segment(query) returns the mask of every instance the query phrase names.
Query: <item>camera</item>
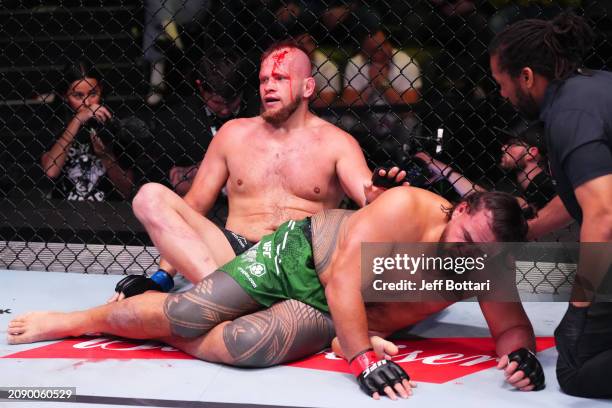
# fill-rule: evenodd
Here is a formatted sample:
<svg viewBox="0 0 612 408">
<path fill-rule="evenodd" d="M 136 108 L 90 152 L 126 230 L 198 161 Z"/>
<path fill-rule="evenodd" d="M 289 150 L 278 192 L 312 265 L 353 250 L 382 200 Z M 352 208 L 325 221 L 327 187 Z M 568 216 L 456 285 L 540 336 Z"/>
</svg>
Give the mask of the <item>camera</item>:
<svg viewBox="0 0 612 408">
<path fill-rule="evenodd" d="M 429 184 L 429 179 L 428 179 L 431 175 L 427 165 L 424 161 L 416 157 L 412 157 L 405 161 L 403 167 L 407 174 L 405 179 L 409 182 L 411 186 L 423 188 L 427 187 Z"/>
<path fill-rule="evenodd" d="M 86 124 L 87 127 L 95 131 L 97 135 L 106 146 L 111 146 L 117 143 L 121 146 L 126 147 L 136 141 L 144 146 L 152 138 L 152 134 L 144 121 L 134 116 L 130 116 L 122 119 L 111 118 L 105 122 L 101 122 L 95 119 L 90 119 Z"/>
</svg>

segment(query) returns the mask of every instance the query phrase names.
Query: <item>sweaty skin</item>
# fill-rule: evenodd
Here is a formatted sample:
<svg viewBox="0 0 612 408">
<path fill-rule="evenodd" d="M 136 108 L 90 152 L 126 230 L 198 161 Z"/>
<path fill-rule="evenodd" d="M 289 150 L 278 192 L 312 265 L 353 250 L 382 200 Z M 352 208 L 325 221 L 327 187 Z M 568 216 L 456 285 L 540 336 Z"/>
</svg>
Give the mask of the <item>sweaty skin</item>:
<svg viewBox="0 0 612 408">
<path fill-rule="evenodd" d="M 203 189 L 210 185 L 210 177 L 217 181 L 217 186 L 226 184 L 230 205 L 226 227 L 252 241 L 257 241 L 264 235 L 273 231 L 282 223 L 290 219 L 299 219 L 324 209 L 337 207 L 345 192 L 360 205 L 365 204 L 364 182 L 368 181 L 371 175 L 359 146 L 350 135 L 309 112 L 307 99 L 314 90 L 309 88 L 311 78 L 310 61 L 306 55 L 295 49 L 280 49 L 262 61 L 260 72 L 260 91 L 264 113 L 278 111 L 296 99 L 301 101 L 294 113 L 283 123 L 271 124 L 260 117 L 237 119 L 229 122 L 221 128 L 215 137 L 196 177 L 194 185 L 206 185 L 206 187 L 192 189 L 184 199 L 196 208 L 200 208 L 205 200 Z M 221 175 L 226 177 L 219 177 L 218 170 L 224 170 Z"/>
</svg>

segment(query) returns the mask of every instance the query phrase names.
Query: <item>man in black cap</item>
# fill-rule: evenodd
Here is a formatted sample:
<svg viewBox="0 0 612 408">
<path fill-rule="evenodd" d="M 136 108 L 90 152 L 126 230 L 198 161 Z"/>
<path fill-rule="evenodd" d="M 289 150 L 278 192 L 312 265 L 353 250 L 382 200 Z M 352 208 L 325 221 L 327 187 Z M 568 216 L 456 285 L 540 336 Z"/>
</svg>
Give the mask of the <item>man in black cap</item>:
<svg viewBox="0 0 612 408">
<path fill-rule="evenodd" d="M 540 121 L 529 124 L 525 129 L 516 128 L 512 131 L 495 128 L 501 135 L 500 139 L 503 144 L 500 165 L 502 169 L 514 172 L 518 184 L 522 193 L 519 200 L 524 208 L 529 209 L 529 213 L 538 210 L 547 204 L 556 194 L 552 180 L 546 169 L 546 149 L 542 142 L 543 126 Z M 461 196 L 477 191 L 485 191 L 484 188 L 474 183 L 448 165 L 431 157 L 427 153 L 419 152 L 414 156 L 426 162 L 433 177 L 446 179 Z"/>
</svg>

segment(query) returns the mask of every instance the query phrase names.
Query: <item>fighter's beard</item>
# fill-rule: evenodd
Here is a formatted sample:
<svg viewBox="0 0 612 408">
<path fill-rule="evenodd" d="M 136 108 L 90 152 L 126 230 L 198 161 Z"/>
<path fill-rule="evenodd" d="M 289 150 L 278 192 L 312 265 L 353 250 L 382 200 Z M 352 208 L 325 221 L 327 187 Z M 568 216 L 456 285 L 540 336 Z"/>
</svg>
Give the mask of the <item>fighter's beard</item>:
<svg viewBox="0 0 612 408">
<path fill-rule="evenodd" d="M 264 111 L 261 115 L 264 120 L 269 123 L 273 125 L 278 125 L 288 120 L 291 115 L 296 111 L 300 104 L 301 100 L 300 98 L 295 98 L 291 103 L 278 109 L 269 109 Z"/>
</svg>

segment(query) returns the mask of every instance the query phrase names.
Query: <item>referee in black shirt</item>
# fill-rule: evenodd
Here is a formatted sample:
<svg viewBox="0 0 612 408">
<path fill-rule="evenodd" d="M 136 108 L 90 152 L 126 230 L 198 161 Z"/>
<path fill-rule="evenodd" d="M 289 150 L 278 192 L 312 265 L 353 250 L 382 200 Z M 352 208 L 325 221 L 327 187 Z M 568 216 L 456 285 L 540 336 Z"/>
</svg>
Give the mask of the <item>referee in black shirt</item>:
<svg viewBox="0 0 612 408">
<path fill-rule="evenodd" d="M 582 66 L 583 55 L 591 47 L 594 37 L 593 31 L 583 19 L 571 13 L 562 13 L 551 21 L 530 19 L 517 22 L 498 34 L 489 46 L 492 75 L 500 86 L 500 93 L 528 118 L 542 120 L 545 124 L 545 136 L 551 170 L 560 199 L 554 199 L 539 212 L 538 216 L 529 227 L 538 231 L 531 236 L 540 235 L 565 224 L 570 220 L 565 211 L 558 211 L 562 203 L 571 217 L 581 223 L 580 242 L 612 242 L 612 72 L 586 70 Z M 557 375 L 561 388 L 569 394 L 586 397 L 612 398 L 610 383 L 612 376 L 612 302 L 591 302 L 574 297 L 566 314 L 555 332 L 559 357 L 557 365 Z M 595 270 L 610 273 L 610 250 L 588 257 L 584 255 L 585 248 L 581 248 L 581 257 L 578 267 L 577 282 Z"/>
</svg>

